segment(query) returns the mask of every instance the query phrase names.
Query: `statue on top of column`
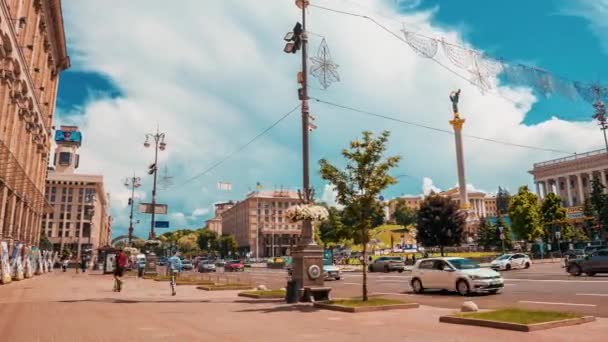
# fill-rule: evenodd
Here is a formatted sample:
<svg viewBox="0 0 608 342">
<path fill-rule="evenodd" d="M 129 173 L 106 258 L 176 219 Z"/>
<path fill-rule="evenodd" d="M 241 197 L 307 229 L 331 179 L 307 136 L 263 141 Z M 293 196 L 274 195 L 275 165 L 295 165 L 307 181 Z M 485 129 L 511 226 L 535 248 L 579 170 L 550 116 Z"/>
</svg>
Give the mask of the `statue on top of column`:
<svg viewBox="0 0 608 342">
<path fill-rule="evenodd" d="M 452 103 L 452 105 L 453 111 L 455 118 L 459 118 L 458 105 L 459 97 L 461 90 L 459 89 L 456 91 L 454 91 L 450 93 L 450 96 L 449 96 Z"/>
</svg>

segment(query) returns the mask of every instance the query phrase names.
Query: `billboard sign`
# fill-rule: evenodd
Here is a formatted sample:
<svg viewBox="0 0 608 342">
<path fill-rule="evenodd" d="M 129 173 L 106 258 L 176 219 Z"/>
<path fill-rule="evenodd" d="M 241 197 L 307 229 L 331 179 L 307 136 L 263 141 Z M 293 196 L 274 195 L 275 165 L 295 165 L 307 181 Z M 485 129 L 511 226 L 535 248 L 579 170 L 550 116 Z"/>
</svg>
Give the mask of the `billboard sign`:
<svg viewBox="0 0 608 342">
<path fill-rule="evenodd" d="M 153 210 L 153 206 L 152 203 L 140 203 L 139 206 L 139 211 L 142 213 L 148 214 L 152 214 Z M 168 210 L 168 205 L 164 204 L 156 204 L 155 207 L 154 213 L 157 214 L 163 214 L 161 215 L 167 214 Z"/>
<path fill-rule="evenodd" d="M 169 228 L 169 221 L 155 221 L 155 228 Z"/>
<path fill-rule="evenodd" d="M 82 143 L 82 135 L 80 131 L 70 131 L 56 130 L 55 133 L 55 141 L 58 142 L 71 142 L 78 143 L 78 144 Z"/>
<path fill-rule="evenodd" d="M 584 214 L 584 210 L 582 206 L 579 206 L 575 207 L 570 207 L 566 208 L 567 214 L 567 219 L 580 219 L 585 217 Z"/>
</svg>

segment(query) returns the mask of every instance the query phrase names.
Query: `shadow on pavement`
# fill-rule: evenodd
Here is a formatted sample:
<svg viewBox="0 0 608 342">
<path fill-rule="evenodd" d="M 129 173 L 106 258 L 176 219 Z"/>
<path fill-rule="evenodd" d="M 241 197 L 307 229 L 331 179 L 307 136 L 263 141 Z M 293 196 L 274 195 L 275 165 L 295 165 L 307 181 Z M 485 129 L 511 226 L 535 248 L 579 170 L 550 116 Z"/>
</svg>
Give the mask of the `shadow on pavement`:
<svg viewBox="0 0 608 342">
<path fill-rule="evenodd" d="M 285 303 L 285 299 L 253 299 L 247 300 L 249 299 L 245 299 L 241 300 L 238 300 L 231 302 L 234 303 L 255 304 L 262 304 L 275 303 L 273 304 L 281 303 Z"/>
<path fill-rule="evenodd" d="M 304 304 L 296 304 L 294 305 L 285 305 L 277 306 L 269 308 L 249 309 L 234 311 L 237 312 L 255 312 L 268 313 L 289 312 L 295 312 L 310 313 L 319 311 L 321 309 L 314 308 L 313 306 Z"/>
<path fill-rule="evenodd" d="M 211 300 L 135 300 L 112 298 L 97 298 L 95 299 L 90 299 L 68 300 L 60 300 L 56 302 L 65 303 L 92 302 L 112 303 L 127 304 L 152 303 L 209 303 Z"/>
</svg>

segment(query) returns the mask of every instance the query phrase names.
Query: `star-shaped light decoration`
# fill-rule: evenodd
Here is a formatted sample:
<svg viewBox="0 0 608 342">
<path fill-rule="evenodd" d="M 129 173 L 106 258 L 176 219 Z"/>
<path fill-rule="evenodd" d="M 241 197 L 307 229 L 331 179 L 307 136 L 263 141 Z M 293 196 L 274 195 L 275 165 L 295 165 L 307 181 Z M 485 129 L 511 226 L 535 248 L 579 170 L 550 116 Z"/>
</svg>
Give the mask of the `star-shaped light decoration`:
<svg viewBox="0 0 608 342">
<path fill-rule="evenodd" d="M 330 51 L 325 39 L 323 38 L 317 52 L 316 56 L 311 58 L 312 64 L 310 71 L 312 76 L 318 79 L 323 89 L 327 89 L 332 83 L 341 81 L 337 70 L 339 66 L 332 61 Z"/>
</svg>

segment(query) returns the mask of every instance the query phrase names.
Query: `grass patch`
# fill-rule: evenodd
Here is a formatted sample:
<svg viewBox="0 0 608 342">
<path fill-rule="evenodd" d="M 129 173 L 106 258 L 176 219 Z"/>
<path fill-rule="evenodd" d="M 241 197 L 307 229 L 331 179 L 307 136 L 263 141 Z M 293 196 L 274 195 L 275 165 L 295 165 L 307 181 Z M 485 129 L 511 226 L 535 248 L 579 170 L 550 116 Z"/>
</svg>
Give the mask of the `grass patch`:
<svg viewBox="0 0 608 342">
<path fill-rule="evenodd" d="M 334 300 L 327 302 L 328 304 L 344 306 L 349 307 L 363 307 L 378 306 L 389 305 L 404 304 L 408 304 L 403 301 L 390 299 L 380 298 L 369 298 L 367 302 L 359 298 L 354 299 L 348 299 Z"/>
<path fill-rule="evenodd" d="M 177 277 L 176 280 L 176 284 L 179 285 L 210 285 L 215 283 L 213 282 L 208 280 L 204 280 L 200 278 L 191 276 L 188 276 L 184 277 Z M 168 281 L 171 279 L 167 276 L 162 276 L 158 275 L 160 276 L 144 276 L 144 279 L 148 279 L 156 281 Z"/>
<path fill-rule="evenodd" d="M 197 289 L 205 290 L 209 291 L 228 290 L 247 290 L 251 289 L 254 285 L 244 284 L 210 284 L 212 285 L 207 285 L 197 286 Z"/>
<path fill-rule="evenodd" d="M 494 311 L 457 314 L 456 317 L 480 319 L 501 322 L 524 324 L 529 324 L 542 323 L 583 317 L 580 315 L 571 313 L 563 312 L 532 310 L 528 310 L 516 308 L 508 308 Z"/>
<path fill-rule="evenodd" d="M 244 295 L 254 296 L 260 298 L 285 298 L 286 292 L 287 291 L 281 290 L 258 290 L 254 291 L 246 291 L 239 293 L 239 295 L 243 294 Z"/>
</svg>

